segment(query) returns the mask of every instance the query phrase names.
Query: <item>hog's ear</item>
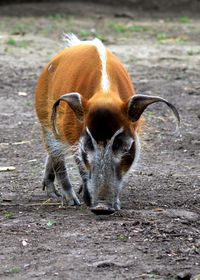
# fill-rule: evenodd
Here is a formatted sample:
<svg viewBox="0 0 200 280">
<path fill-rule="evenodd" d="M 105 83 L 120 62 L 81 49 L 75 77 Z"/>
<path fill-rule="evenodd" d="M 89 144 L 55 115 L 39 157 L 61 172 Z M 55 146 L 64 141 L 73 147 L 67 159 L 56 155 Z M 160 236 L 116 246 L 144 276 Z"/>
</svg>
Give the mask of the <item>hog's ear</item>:
<svg viewBox="0 0 200 280">
<path fill-rule="evenodd" d="M 138 120 L 146 108 L 150 105 L 157 102 L 162 102 L 166 104 L 172 111 L 177 121 L 178 128 L 180 124 L 180 119 L 179 114 L 175 106 L 164 99 L 160 97 L 156 96 L 137 95 L 135 96 L 133 96 L 128 102 L 127 106 L 127 110 L 128 118 L 132 121 L 134 122 Z"/>
<path fill-rule="evenodd" d="M 61 100 L 67 103 L 74 112 L 76 116 L 79 121 L 83 121 L 84 113 L 82 101 L 82 99 L 79 93 L 75 92 L 73 93 L 68 93 L 61 96 L 54 104 L 52 109 L 52 113 L 51 117 L 52 127 L 55 134 L 57 134 L 56 126 L 55 121 L 56 123 L 57 108 L 59 105 Z"/>
</svg>

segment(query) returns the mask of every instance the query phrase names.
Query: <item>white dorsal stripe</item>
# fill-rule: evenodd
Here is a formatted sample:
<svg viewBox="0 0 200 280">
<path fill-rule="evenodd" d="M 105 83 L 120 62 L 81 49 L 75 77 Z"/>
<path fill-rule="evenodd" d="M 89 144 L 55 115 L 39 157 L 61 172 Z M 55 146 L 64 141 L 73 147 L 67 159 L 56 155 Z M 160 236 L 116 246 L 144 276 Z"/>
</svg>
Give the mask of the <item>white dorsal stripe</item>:
<svg viewBox="0 0 200 280">
<path fill-rule="evenodd" d="M 63 42 L 64 41 L 66 45 L 66 47 L 70 47 L 79 45 L 81 44 L 92 45 L 96 47 L 98 51 L 101 62 L 102 67 L 101 71 L 102 75 L 101 82 L 101 87 L 103 91 L 108 92 L 109 88 L 109 81 L 107 73 L 106 60 L 107 58 L 106 53 L 106 49 L 102 42 L 97 38 L 93 39 L 94 40 L 83 41 L 79 40 L 77 36 L 72 33 L 66 33 L 68 34 L 64 34 Z"/>
</svg>

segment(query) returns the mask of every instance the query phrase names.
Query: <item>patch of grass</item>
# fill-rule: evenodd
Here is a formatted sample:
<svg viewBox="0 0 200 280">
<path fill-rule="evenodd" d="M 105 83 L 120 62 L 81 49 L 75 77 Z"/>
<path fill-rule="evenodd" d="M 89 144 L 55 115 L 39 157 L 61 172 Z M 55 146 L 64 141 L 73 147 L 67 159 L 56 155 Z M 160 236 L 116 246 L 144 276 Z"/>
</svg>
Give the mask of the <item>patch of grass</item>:
<svg viewBox="0 0 200 280">
<path fill-rule="evenodd" d="M 116 236 L 117 240 L 125 242 L 129 241 L 128 240 L 128 236 L 124 234 L 119 234 L 118 236 L 117 234 L 117 238 Z"/>
<path fill-rule="evenodd" d="M 180 23 L 186 24 L 190 23 L 190 19 L 186 16 L 183 16 L 179 18 Z"/>
<path fill-rule="evenodd" d="M 103 35 L 99 34 L 95 34 L 95 37 L 102 41 L 103 42 L 105 42 L 109 40 Z"/>
<path fill-rule="evenodd" d="M 151 118 L 155 117 L 155 113 L 151 111 L 146 111 L 145 113 L 148 119 L 153 119 Z"/>
<path fill-rule="evenodd" d="M 7 42 L 7 45 L 21 48 L 28 48 L 30 45 L 30 41 L 23 40 L 21 41 L 17 41 L 12 37 L 11 37 L 7 40 L 6 44 Z"/>
<path fill-rule="evenodd" d="M 36 177 L 37 173 L 38 175 L 38 170 L 37 170 L 34 168 L 32 168 L 31 172 L 31 176 L 34 177 Z"/>
<path fill-rule="evenodd" d="M 13 274 L 21 272 L 21 269 L 18 267 L 12 267 L 14 268 L 10 268 L 8 271 L 8 273 Z"/>
<path fill-rule="evenodd" d="M 109 23 L 109 28 L 113 31 L 117 33 L 121 33 L 134 32 L 144 32 L 149 30 L 149 28 L 145 26 L 140 25 L 128 24 L 112 22 Z"/>
<path fill-rule="evenodd" d="M 26 106 L 31 107 L 33 106 L 32 102 L 30 101 L 26 101 L 25 104 Z"/>
<path fill-rule="evenodd" d="M 148 275 L 150 279 L 156 279 L 157 277 L 157 273 L 153 272 L 150 272 Z"/>
<path fill-rule="evenodd" d="M 18 43 L 17 46 L 17 47 L 27 49 L 29 46 L 30 48 L 30 42 L 28 41 L 22 41 Z"/>
<path fill-rule="evenodd" d="M 161 32 L 156 34 L 156 40 L 161 44 L 180 44 L 188 41 L 188 38 L 186 36 L 182 35 L 174 37 L 172 37 L 168 36 L 165 32 Z"/>
<path fill-rule="evenodd" d="M 22 23 L 17 23 L 13 28 L 11 31 L 11 35 L 25 35 L 26 33 L 26 25 Z"/>
<path fill-rule="evenodd" d="M 129 28 L 125 25 L 121 23 L 115 23 L 113 22 L 109 24 L 110 28 L 117 33 L 125 33 L 128 29 Z"/>
<path fill-rule="evenodd" d="M 191 56 L 195 55 L 199 55 L 200 54 L 200 50 L 195 51 L 195 50 L 190 49 L 188 50 L 187 51 L 187 55 Z"/>
<path fill-rule="evenodd" d="M 167 36 L 165 32 L 159 32 L 158 34 L 157 32 L 156 39 L 157 41 L 161 43 L 165 41 L 167 38 Z"/>
<path fill-rule="evenodd" d="M 57 13 L 52 15 L 51 16 L 50 14 L 49 19 L 57 21 L 60 21 L 65 17 L 61 14 Z"/>
<path fill-rule="evenodd" d="M 88 38 L 90 35 L 91 34 L 90 31 L 85 30 L 81 30 L 79 33 L 80 38 L 83 40 L 88 39 Z"/>
<path fill-rule="evenodd" d="M 90 37 L 95 38 L 95 37 L 104 42 L 107 41 L 107 38 L 103 35 L 99 33 L 95 33 L 97 32 L 90 30 L 92 31 L 88 30 L 81 30 L 78 35 L 79 35 L 79 38 L 83 40 L 87 40 Z"/>
<path fill-rule="evenodd" d="M 140 32 L 146 32 L 150 30 L 150 28 L 151 27 L 138 24 L 138 25 L 132 22 L 125 23 L 121 22 L 109 21 L 107 24 L 109 29 L 117 33 L 123 33 Z"/>
<path fill-rule="evenodd" d="M 83 204 L 81 204 L 79 208 L 81 212 L 85 212 L 87 210 L 87 206 Z"/>
<path fill-rule="evenodd" d="M 132 25 L 134 26 L 130 26 L 129 29 L 130 31 L 135 32 L 143 32 L 148 31 L 148 28 L 144 26 L 136 25 Z"/>
<path fill-rule="evenodd" d="M 4 215 L 5 218 L 8 219 L 14 219 L 15 217 L 15 213 L 11 212 L 5 212 Z"/>
<path fill-rule="evenodd" d="M 45 37 L 49 37 L 51 33 L 55 32 L 55 31 L 52 24 L 48 24 L 50 25 L 44 27 L 40 29 L 39 28 L 39 33 L 43 34 Z"/>
<path fill-rule="evenodd" d="M 47 224 L 48 228 L 50 228 L 56 225 L 56 221 L 54 220 L 48 220 Z"/>
<path fill-rule="evenodd" d="M 17 46 L 17 42 L 14 38 L 10 37 L 7 41 L 7 43 L 6 41 L 7 45 L 13 46 Z"/>
<path fill-rule="evenodd" d="M 174 39 L 175 41 L 175 43 L 184 43 L 188 41 L 188 38 L 185 36 L 178 36 Z"/>
<path fill-rule="evenodd" d="M 191 49 L 189 50 L 187 50 L 187 54 L 190 56 L 193 56 L 195 54 L 193 50 Z"/>
</svg>

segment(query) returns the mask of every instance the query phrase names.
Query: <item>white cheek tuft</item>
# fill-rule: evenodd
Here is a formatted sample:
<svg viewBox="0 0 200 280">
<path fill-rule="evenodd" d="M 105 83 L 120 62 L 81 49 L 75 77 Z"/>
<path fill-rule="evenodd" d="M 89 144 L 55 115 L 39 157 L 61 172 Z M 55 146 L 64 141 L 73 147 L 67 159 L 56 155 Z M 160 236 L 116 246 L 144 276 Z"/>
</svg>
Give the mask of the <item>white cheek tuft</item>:
<svg viewBox="0 0 200 280">
<path fill-rule="evenodd" d="M 133 164 L 133 168 L 135 168 L 138 162 L 140 155 L 141 146 L 140 142 L 139 137 L 136 133 L 134 139 L 135 137 L 135 145 L 136 149 L 134 163 Z"/>
</svg>

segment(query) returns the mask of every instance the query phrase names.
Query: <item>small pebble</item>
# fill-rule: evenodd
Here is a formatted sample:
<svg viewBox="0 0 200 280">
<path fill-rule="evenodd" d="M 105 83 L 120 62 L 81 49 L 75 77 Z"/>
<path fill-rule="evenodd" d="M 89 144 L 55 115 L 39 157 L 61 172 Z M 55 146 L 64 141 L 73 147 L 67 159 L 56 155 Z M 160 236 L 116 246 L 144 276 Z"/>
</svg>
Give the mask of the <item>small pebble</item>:
<svg viewBox="0 0 200 280">
<path fill-rule="evenodd" d="M 190 272 L 182 272 L 177 275 L 177 280 L 190 280 L 192 275 L 191 274 Z"/>
</svg>

